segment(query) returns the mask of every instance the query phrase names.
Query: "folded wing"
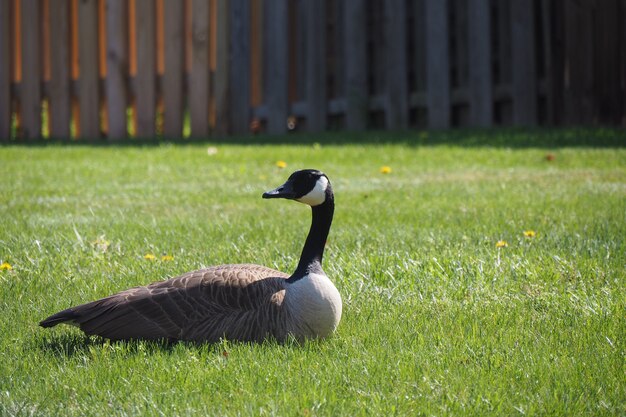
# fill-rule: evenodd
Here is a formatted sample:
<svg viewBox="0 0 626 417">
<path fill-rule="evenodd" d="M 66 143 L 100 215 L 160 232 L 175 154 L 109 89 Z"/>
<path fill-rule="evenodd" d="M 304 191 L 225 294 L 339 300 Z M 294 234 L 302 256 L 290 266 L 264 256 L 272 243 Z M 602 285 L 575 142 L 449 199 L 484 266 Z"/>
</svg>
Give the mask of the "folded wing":
<svg viewBox="0 0 626 417">
<path fill-rule="evenodd" d="M 234 340 L 257 341 L 269 336 L 284 338 L 287 314 L 282 307 L 286 274 L 260 265 L 239 264 L 218 266 L 187 273 L 168 280 L 130 289 L 99 300 L 67 309 L 49 317 L 39 324 L 44 327 L 51 327 L 61 323 L 77 325 L 87 334 L 100 336 L 113 340 L 143 339 L 148 340 L 165 339 L 169 340 L 216 341 L 223 337 Z"/>
</svg>

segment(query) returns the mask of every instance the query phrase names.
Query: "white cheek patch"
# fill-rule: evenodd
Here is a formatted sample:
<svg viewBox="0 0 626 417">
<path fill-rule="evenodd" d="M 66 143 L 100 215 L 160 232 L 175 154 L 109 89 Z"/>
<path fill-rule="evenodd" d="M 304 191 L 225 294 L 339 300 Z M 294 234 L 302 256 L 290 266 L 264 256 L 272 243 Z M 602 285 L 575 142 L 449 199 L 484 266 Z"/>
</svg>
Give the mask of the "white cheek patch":
<svg viewBox="0 0 626 417">
<path fill-rule="evenodd" d="M 327 188 L 328 184 L 328 179 L 322 175 L 316 182 L 315 186 L 310 192 L 296 200 L 302 203 L 312 206 L 316 206 L 325 202 L 326 196 L 325 192 Z"/>
</svg>

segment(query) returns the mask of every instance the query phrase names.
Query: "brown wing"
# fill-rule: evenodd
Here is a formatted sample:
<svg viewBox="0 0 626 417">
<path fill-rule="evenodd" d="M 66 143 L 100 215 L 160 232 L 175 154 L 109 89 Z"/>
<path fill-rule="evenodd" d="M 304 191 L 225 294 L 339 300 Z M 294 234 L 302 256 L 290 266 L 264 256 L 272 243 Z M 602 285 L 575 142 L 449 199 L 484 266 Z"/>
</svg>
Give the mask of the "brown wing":
<svg viewBox="0 0 626 417">
<path fill-rule="evenodd" d="M 284 328 L 280 305 L 283 297 L 286 274 L 258 265 L 241 264 L 217 266 L 192 272 L 164 281 L 156 282 L 144 287 L 136 287 L 93 302 L 77 306 L 58 313 L 41 322 L 41 326 L 48 327 L 64 322 L 77 325 L 87 334 L 100 336 L 114 340 L 141 339 L 155 339 L 216 341 L 223 337 L 239 340 L 260 340 L 269 335 L 280 336 L 276 334 Z"/>
</svg>

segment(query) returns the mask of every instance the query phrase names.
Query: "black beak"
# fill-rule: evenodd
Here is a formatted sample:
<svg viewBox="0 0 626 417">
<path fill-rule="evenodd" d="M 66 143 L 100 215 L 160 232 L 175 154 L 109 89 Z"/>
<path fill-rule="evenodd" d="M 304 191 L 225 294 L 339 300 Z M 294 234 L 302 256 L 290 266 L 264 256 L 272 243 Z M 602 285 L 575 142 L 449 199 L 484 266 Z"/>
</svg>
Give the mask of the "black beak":
<svg viewBox="0 0 626 417">
<path fill-rule="evenodd" d="M 272 190 L 266 192 L 261 196 L 265 199 L 276 198 L 295 199 L 295 195 L 292 184 L 289 180 L 286 183 Z"/>
</svg>

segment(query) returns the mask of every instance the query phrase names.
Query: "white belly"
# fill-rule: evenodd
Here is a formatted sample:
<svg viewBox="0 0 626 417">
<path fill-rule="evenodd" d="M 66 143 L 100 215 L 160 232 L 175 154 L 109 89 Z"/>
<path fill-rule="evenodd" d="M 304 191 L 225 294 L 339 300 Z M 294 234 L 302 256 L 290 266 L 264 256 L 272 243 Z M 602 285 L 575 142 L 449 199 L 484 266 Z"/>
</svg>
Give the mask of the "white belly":
<svg viewBox="0 0 626 417">
<path fill-rule="evenodd" d="M 342 301 L 339 292 L 327 276 L 312 273 L 287 286 L 284 300 L 293 320 L 290 327 L 290 332 L 298 338 L 323 338 L 331 334 L 336 328 L 341 318 L 342 310 Z"/>
</svg>

